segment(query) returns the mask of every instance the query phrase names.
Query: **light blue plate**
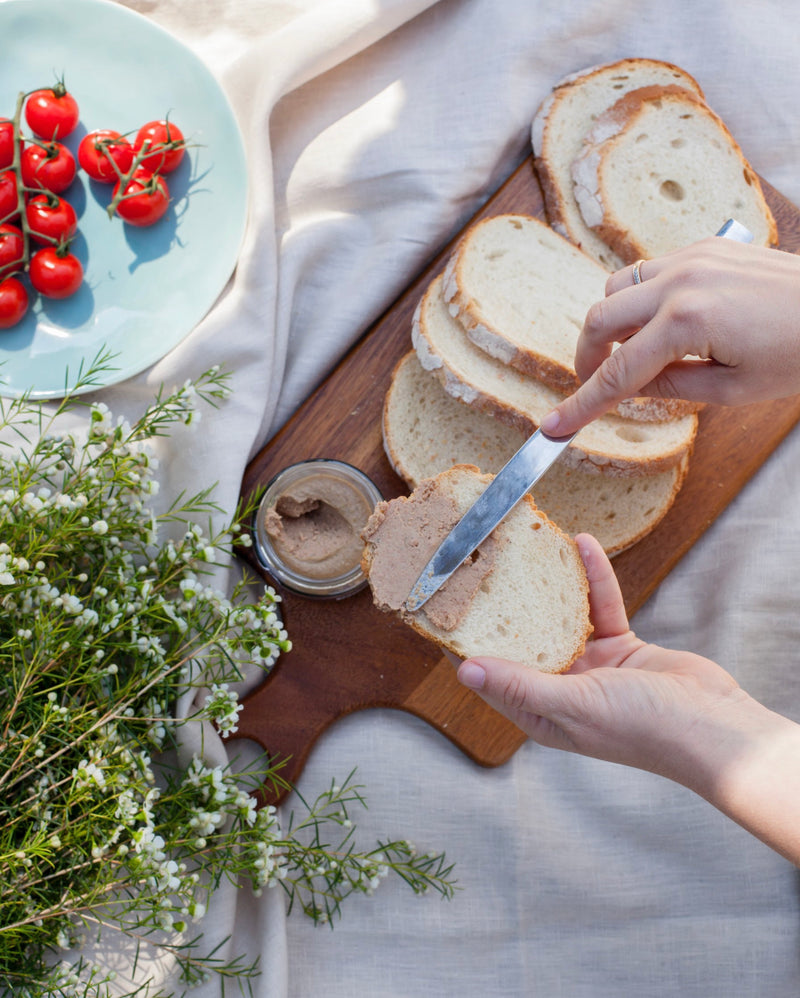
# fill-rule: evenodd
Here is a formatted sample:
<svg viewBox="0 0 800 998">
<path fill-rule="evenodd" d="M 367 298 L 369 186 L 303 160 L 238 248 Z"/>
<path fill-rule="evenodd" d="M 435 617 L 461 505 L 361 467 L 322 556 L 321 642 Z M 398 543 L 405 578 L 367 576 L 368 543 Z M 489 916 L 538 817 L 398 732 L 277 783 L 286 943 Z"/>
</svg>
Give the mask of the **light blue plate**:
<svg viewBox="0 0 800 998">
<path fill-rule="evenodd" d="M 243 143 L 232 110 L 218 83 L 198 57 L 153 22 L 108 0 L 5 0 L 0 3 L 0 116 L 12 116 L 18 93 L 52 85 L 61 74 L 80 107 L 80 125 L 64 142 L 74 153 L 83 134 L 102 127 L 133 133 L 145 122 L 167 116 L 179 126 L 192 147 L 177 170 L 167 176 L 172 202 L 168 214 L 153 227 L 137 229 L 105 214 L 112 187 L 91 181 L 82 171 L 65 195 L 79 214 L 79 233 L 72 248 L 85 267 L 83 287 L 72 298 L 56 301 L 33 295 L 35 303 L 21 324 L 0 334 L 0 394 L 15 397 L 27 392 L 37 398 L 62 397 L 74 384 L 81 364 L 88 365 L 104 348 L 114 353 L 113 370 L 103 375 L 103 385 L 116 383 L 144 370 L 177 345 L 208 312 L 234 270 L 245 227 L 247 206 L 247 175 Z"/>
</svg>

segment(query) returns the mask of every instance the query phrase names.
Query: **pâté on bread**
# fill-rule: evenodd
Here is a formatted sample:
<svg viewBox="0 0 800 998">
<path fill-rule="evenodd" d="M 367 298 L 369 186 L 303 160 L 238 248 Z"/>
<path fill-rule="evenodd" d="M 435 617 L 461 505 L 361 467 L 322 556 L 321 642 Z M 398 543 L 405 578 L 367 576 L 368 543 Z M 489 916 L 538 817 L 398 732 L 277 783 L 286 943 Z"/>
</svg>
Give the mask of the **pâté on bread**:
<svg viewBox="0 0 800 998">
<path fill-rule="evenodd" d="M 563 672 L 579 657 L 591 632 L 586 574 L 575 542 L 539 510 L 531 497 L 526 495 L 479 548 L 420 610 L 411 614 L 403 609 L 404 601 L 435 548 L 492 480 L 473 466 L 458 465 L 422 482 L 411 494 L 378 504 L 364 531 L 365 546 L 362 564 L 378 608 L 399 614 L 412 628 L 461 658 L 482 655 L 502 656 L 545 672 Z"/>
</svg>

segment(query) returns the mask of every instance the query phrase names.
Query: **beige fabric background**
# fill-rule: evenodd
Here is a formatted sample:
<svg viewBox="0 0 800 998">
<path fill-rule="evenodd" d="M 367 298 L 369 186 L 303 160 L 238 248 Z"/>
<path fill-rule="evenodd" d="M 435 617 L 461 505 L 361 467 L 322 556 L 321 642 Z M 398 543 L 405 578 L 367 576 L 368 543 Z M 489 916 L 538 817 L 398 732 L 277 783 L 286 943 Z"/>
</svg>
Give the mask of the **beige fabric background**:
<svg viewBox="0 0 800 998">
<path fill-rule="evenodd" d="M 170 31 L 205 60 L 231 98 L 244 135 L 251 177 L 250 222 L 237 272 L 222 299 L 191 336 L 148 372 L 104 394 L 113 411 L 135 406 L 158 384 L 200 372 L 212 358 L 234 370 L 235 395 L 191 441 L 165 455 L 162 490 L 203 487 L 213 467 L 221 503 L 233 510 L 244 465 L 346 350 L 527 153 L 529 124 L 538 103 L 562 75 L 595 63 L 637 55 L 673 60 L 695 75 L 760 174 L 800 204 L 800 28 L 792 0 L 570 0 L 125 0 L 125 4 Z M 233 936 L 226 950 L 261 957 L 265 975 L 253 986 L 257 998 L 457 996 L 544 996 L 548 998 L 787 997 L 800 993 L 800 881 L 795 869 L 686 791 L 639 772 L 525 745 L 502 770 L 481 771 L 420 721 L 400 713 L 370 712 L 350 717 L 327 734 L 311 757 L 300 787 L 310 797 L 356 765 L 371 807 L 359 821 L 363 842 L 383 835 L 406 835 L 422 847 L 444 848 L 457 865 L 461 889 L 454 902 L 415 898 L 398 883 L 353 901 L 333 932 L 284 913 L 280 893 L 219 892 L 205 921 L 206 938 Z M 634 622 L 642 637 L 716 658 L 761 700 L 799 720 L 800 435 L 795 432 L 662 586 Z M 194 992 L 204 998 L 219 992 L 210 984 Z"/>
</svg>

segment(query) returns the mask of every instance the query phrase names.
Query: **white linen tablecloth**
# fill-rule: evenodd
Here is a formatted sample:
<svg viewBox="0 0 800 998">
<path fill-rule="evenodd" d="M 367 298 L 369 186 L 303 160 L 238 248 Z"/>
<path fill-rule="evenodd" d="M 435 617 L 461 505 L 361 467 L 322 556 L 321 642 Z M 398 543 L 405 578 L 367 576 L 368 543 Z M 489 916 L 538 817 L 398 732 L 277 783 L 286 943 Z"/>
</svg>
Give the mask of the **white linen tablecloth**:
<svg viewBox="0 0 800 998">
<path fill-rule="evenodd" d="M 251 182 L 249 225 L 236 273 L 221 299 L 193 333 L 151 370 L 101 394 L 115 413 L 137 406 L 162 382 L 181 381 L 217 361 L 233 371 L 234 396 L 162 457 L 162 491 L 205 488 L 211 468 L 222 506 L 234 510 L 244 466 L 348 348 L 527 153 L 531 116 L 554 82 L 571 71 L 630 55 L 671 60 L 694 74 L 760 174 L 800 204 L 800 20 L 791 0 L 570 0 L 125 0 L 125 4 L 167 29 L 204 59 L 229 95 L 244 134 Z M 310 757 L 300 788 L 310 798 L 356 766 L 370 806 L 358 820 L 360 842 L 394 834 L 446 853 L 455 862 L 461 889 L 452 903 L 430 896 L 420 899 L 391 879 L 372 898 L 354 897 L 332 932 L 293 913 L 287 920 L 280 891 L 220 890 L 203 925 L 207 940 L 230 937 L 222 952 L 260 957 L 264 974 L 252 985 L 256 998 L 443 995 L 602 998 L 790 997 L 800 994 L 800 881 L 797 870 L 684 789 L 641 772 L 525 744 L 504 768 L 481 770 L 426 724 L 403 712 L 369 711 L 350 716 L 327 732 Z M 790 436 L 638 614 L 633 624 L 642 638 L 707 655 L 725 665 L 756 698 L 800 721 L 800 431 Z M 216 982 L 194 991 L 203 998 L 220 993 Z"/>
</svg>

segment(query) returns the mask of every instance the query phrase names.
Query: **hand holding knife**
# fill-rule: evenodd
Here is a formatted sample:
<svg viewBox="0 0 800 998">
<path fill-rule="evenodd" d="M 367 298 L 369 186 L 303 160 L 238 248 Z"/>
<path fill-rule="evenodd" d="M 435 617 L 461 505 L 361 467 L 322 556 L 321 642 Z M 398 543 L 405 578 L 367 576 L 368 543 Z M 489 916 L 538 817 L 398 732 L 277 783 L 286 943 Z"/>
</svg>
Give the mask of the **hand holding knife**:
<svg viewBox="0 0 800 998">
<path fill-rule="evenodd" d="M 494 478 L 487 488 L 444 539 L 418 578 L 405 602 L 405 607 L 410 613 L 420 609 L 487 537 L 558 458 L 576 434 L 556 438 L 548 436 L 539 428 L 522 446 Z M 752 242 L 752 235 L 743 225 L 730 218 L 715 235 L 743 242 Z"/>
</svg>

